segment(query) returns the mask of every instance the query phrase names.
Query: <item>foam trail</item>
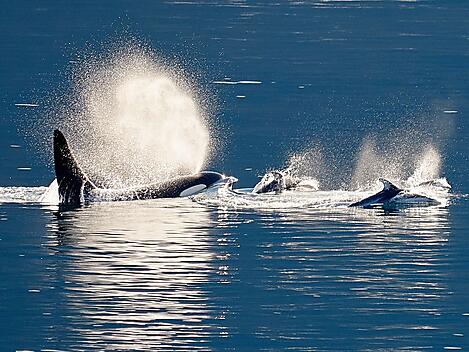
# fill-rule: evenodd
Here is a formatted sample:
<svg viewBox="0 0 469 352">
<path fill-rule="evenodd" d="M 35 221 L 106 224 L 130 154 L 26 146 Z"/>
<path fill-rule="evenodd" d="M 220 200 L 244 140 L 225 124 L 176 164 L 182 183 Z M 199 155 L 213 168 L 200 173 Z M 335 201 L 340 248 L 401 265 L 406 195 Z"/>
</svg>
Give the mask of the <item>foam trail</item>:
<svg viewBox="0 0 469 352">
<path fill-rule="evenodd" d="M 40 186 L 38 187 L 23 187 L 19 186 L 7 187 L 0 187 L 0 203 L 39 203 L 43 205 L 58 205 L 59 201 L 57 180 L 56 179 L 47 187 Z"/>
</svg>

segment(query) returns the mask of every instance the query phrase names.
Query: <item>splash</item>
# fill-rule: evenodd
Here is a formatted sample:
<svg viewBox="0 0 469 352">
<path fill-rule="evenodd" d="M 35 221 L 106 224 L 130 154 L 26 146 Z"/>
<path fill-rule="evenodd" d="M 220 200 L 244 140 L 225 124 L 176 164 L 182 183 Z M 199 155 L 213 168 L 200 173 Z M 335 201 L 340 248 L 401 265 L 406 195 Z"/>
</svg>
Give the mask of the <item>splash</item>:
<svg viewBox="0 0 469 352">
<path fill-rule="evenodd" d="M 28 187 L 17 186 L 13 187 L 0 187 L 0 205 L 3 203 L 31 203 L 38 202 L 42 195 L 47 191 L 48 187 Z"/>
<path fill-rule="evenodd" d="M 114 50 L 97 58 L 85 57 L 72 74 L 72 88 L 67 98 L 60 99 L 58 105 L 60 121 L 55 121 L 56 127 L 62 128 L 80 165 L 91 178 L 100 186 L 110 188 L 128 187 L 143 184 L 156 183 L 179 175 L 196 173 L 201 170 L 209 158 L 211 147 L 210 133 L 212 129 L 208 122 L 209 106 L 200 99 L 195 84 L 191 84 L 182 70 L 161 59 L 149 50 L 136 45 L 129 45 Z"/>
<path fill-rule="evenodd" d="M 319 178 L 323 173 L 325 169 L 324 161 L 321 147 L 317 145 L 312 145 L 300 152 L 292 153 L 287 159 L 285 168 L 277 171 L 283 173 L 284 177 L 292 179 L 292 182 L 304 188 L 308 188 L 312 190 L 318 190 L 320 186 Z"/>
<path fill-rule="evenodd" d="M 424 182 L 436 179 L 440 177 L 441 165 L 441 157 L 439 152 L 434 146 L 430 145 L 426 149 L 417 162 L 417 166 L 413 174 L 408 178 L 407 183 L 410 186 L 416 186 Z"/>
<path fill-rule="evenodd" d="M 47 204 L 59 204 L 59 197 L 58 184 L 56 179 L 54 179 L 54 180 L 46 189 L 41 195 L 37 201 L 40 203 Z"/>
<path fill-rule="evenodd" d="M 409 139 L 410 143 L 402 143 L 402 138 L 399 141 L 396 135 L 381 137 L 381 145 L 377 139 L 369 136 L 363 139 L 361 146 L 355 159 L 355 163 L 350 170 L 339 165 L 340 159 L 331 152 L 332 158 L 328 156 L 320 145 L 311 143 L 309 147 L 291 154 L 285 163 L 285 167 L 274 171 L 281 172 L 287 181 L 290 177 L 297 184 L 311 184 L 313 190 L 327 190 L 359 190 L 368 191 L 380 189 L 382 185 L 379 179 L 383 178 L 391 180 L 405 188 L 411 188 L 426 182 L 440 180 L 440 183 L 449 184 L 440 176 L 442 161 L 441 154 L 435 145 L 431 144 L 416 143 L 412 144 L 413 140 Z"/>
<path fill-rule="evenodd" d="M 357 156 L 350 187 L 353 189 L 369 189 L 376 185 L 377 178 L 384 178 L 404 183 L 408 186 L 413 186 L 423 182 L 435 179 L 439 177 L 441 170 L 441 155 L 437 148 L 433 144 L 419 145 L 419 143 L 412 144 L 400 143 L 399 142 L 378 144 L 376 139 L 371 137 L 367 137 L 363 141 Z"/>
<path fill-rule="evenodd" d="M 320 174 L 324 168 L 324 163 L 322 151 L 319 146 L 311 146 L 300 152 L 293 153 L 288 157 L 284 171 L 288 172 L 292 175 L 298 177 L 306 177 L 317 178 Z"/>
<path fill-rule="evenodd" d="M 397 180 L 402 179 L 406 167 L 408 167 L 408 160 L 403 150 L 395 152 L 393 147 L 385 148 L 380 146 L 375 138 L 370 137 L 366 137 L 363 141 L 357 156 L 354 170 L 353 171 L 350 187 L 356 189 L 367 189 L 372 188 L 380 177 L 393 180 Z"/>
</svg>

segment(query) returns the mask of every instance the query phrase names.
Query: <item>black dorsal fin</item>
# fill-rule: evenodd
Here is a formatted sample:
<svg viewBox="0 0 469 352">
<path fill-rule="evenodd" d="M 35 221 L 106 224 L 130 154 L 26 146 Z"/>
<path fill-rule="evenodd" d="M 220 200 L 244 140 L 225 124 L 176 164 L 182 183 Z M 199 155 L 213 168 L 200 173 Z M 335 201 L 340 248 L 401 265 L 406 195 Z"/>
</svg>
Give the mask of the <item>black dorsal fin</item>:
<svg viewBox="0 0 469 352">
<path fill-rule="evenodd" d="M 383 178 L 379 178 L 379 181 L 383 184 L 384 188 L 384 190 L 394 190 L 392 191 L 402 190 L 396 186 L 388 180 L 387 180 Z"/>
<path fill-rule="evenodd" d="M 85 192 L 95 187 L 94 186 L 80 168 L 75 160 L 64 136 L 59 130 L 55 130 L 53 143 L 55 170 L 59 191 L 59 200 L 60 204 L 78 205 L 84 202 Z"/>
</svg>

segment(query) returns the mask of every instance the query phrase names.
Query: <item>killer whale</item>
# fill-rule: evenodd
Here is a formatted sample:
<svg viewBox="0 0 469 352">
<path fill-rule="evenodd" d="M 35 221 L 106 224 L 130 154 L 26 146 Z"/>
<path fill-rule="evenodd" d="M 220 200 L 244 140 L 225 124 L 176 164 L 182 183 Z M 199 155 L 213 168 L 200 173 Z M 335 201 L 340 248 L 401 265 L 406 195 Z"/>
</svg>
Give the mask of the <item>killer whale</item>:
<svg viewBox="0 0 469 352">
<path fill-rule="evenodd" d="M 189 196 L 195 194 L 215 185 L 231 182 L 230 179 L 219 173 L 210 171 L 204 171 L 193 175 L 183 176 L 172 179 L 159 183 L 125 189 L 106 189 L 96 186 L 83 171 L 79 166 L 70 149 L 63 133 L 55 129 L 53 139 L 54 163 L 59 195 L 59 204 L 63 205 L 78 206 L 82 204 L 95 201 L 140 200 L 162 198 L 172 198 Z"/>
</svg>

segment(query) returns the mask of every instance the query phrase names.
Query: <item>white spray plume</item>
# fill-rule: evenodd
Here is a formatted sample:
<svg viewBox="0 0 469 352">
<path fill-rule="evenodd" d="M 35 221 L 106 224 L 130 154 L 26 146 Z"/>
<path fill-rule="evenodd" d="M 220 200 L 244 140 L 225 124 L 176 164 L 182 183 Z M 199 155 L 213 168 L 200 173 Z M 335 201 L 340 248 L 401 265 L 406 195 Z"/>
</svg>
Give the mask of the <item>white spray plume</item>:
<svg viewBox="0 0 469 352">
<path fill-rule="evenodd" d="M 178 175 L 195 173 L 201 170 L 207 160 L 210 148 L 210 138 L 207 120 L 207 109 L 197 100 L 195 88 L 187 83 L 181 71 L 174 68 L 168 69 L 168 65 L 147 51 L 138 47 L 120 49 L 109 58 L 85 61 L 75 75 L 76 86 L 73 92 L 76 96 L 70 108 L 65 109 L 66 117 L 60 124 L 81 166 L 99 184 L 106 187 L 125 187 L 158 182 Z"/>
<path fill-rule="evenodd" d="M 394 180 L 398 180 L 402 178 L 403 172 L 402 168 L 406 165 L 405 156 L 403 153 L 396 153 L 389 150 L 381 150 L 375 138 L 367 137 L 362 142 L 360 150 L 358 154 L 353 172 L 351 183 L 352 188 L 360 189 L 373 187 L 376 181 L 380 178 L 384 178 Z"/>
<path fill-rule="evenodd" d="M 381 150 L 375 139 L 368 137 L 363 140 L 356 162 L 351 184 L 353 189 L 363 189 L 372 188 L 376 183 L 379 178 L 384 178 L 396 181 L 396 182 L 403 181 L 410 185 L 416 185 L 420 183 L 438 178 L 440 174 L 441 164 L 441 157 L 439 152 L 434 145 L 429 144 L 422 148 L 418 144 L 414 145 L 394 143 Z"/>
<path fill-rule="evenodd" d="M 287 172 L 293 176 L 298 177 L 303 177 L 318 178 L 324 170 L 324 162 L 321 147 L 317 145 L 312 145 L 311 145 L 300 152 L 292 153 L 288 158 L 286 163 L 286 167 L 283 171 Z"/>
<path fill-rule="evenodd" d="M 414 172 L 407 181 L 408 186 L 416 186 L 424 182 L 437 179 L 440 175 L 441 163 L 441 158 L 440 154 L 437 149 L 433 145 L 429 145 L 421 156 L 417 159 L 417 166 Z"/>
</svg>

